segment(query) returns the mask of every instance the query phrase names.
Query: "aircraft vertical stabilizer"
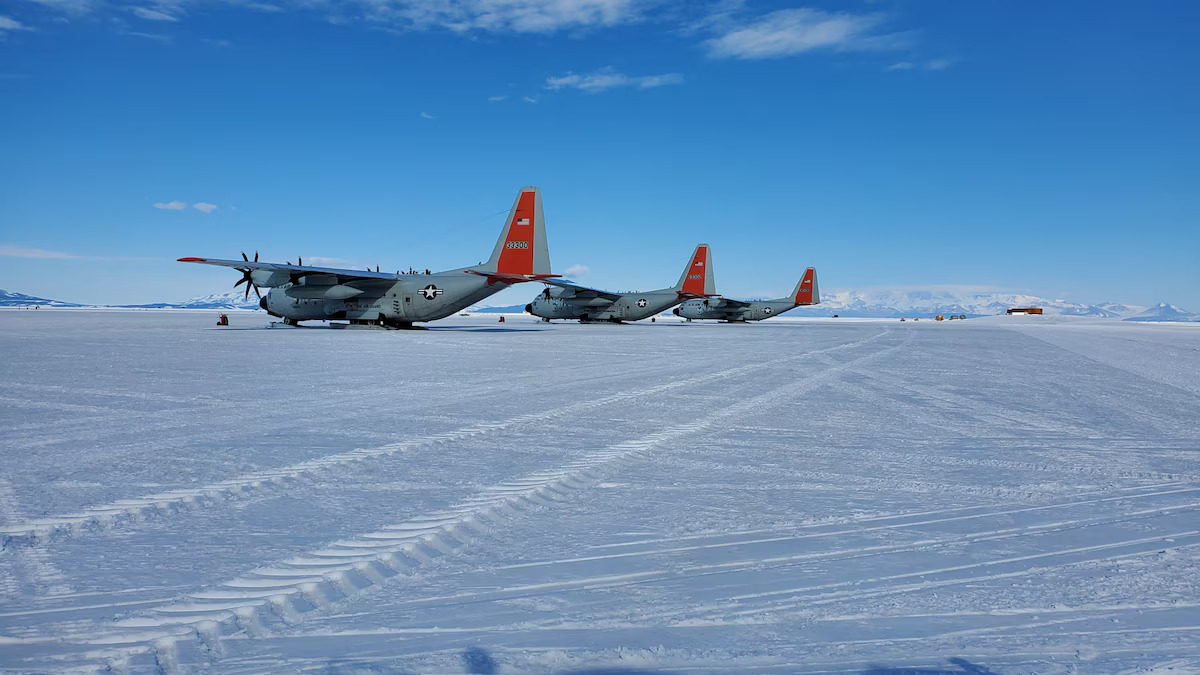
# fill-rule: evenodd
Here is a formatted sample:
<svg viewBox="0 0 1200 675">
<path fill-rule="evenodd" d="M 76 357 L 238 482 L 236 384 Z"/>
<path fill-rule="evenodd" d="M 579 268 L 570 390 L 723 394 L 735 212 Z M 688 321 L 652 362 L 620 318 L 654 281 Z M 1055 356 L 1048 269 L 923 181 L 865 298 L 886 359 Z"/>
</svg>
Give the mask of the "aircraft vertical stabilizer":
<svg viewBox="0 0 1200 675">
<path fill-rule="evenodd" d="M 819 294 L 816 277 L 815 268 L 809 267 L 796 287 L 792 295 L 792 300 L 797 306 L 802 305 L 810 305 L 819 304 Z"/>
<path fill-rule="evenodd" d="M 542 203 L 539 188 L 530 186 L 522 188 L 516 199 L 490 259 L 483 265 L 476 268 L 479 272 L 490 272 L 502 275 L 548 275 L 551 271 L 549 255 L 546 239 Z"/>
<path fill-rule="evenodd" d="M 675 287 L 680 295 L 692 297 L 715 296 L 715 285 L 711 254 L 708 244 L 699 244 L 690 259 L 688 264 Z"/>
</svg>

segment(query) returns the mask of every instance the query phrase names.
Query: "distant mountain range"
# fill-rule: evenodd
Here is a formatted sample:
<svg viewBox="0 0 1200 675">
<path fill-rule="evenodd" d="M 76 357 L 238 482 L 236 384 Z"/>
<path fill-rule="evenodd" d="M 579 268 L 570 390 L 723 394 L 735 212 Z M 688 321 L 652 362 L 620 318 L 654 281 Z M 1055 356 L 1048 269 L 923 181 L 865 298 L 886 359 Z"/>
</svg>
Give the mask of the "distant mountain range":
<svg viewBox="0 0 1200 675">
<path fill-rule="evenodd" d="M 239 289 L 223 293 L 201 296 L 182 302 L 169 302 L 133 305 L 86 305 L 42 298 L 0 289 L 0 307 L 22 307 L 36 306 L 59 307 L 104 307 L 142 309 L 170 308 L 175 309 L 249 309 L 258 310 L 258 297 L 252 294 L 248 300 L 244 298 L 244 291 Z"/>
<path fill-rule="evenodd" d="M 1046 314 L 1118 319 L 1133 321 L 1160 321 L 1185 322 L 1200 321 L 1200 315 L 1163 303 L 1149 308 L 1118 303 L 1082 304 L 1059 299 L 1053 300 L 1027 294 L 983 292 L 949 288 L 887 289 L 861 291 L 841 291 L 824 295 L 820 306 L 797 308 L 789 312 L 790 316 L 827 316 L 892 318 L 907 317 L 929 318 L 938 315 L 963 315 L 975 317 L 999 314 L 1012 307 L 1042 307 Z M 110 306 L 124 308 L 243 309 L 258 310 L 258 298 L 252 294 L 247 300 L 241 288 L 227 292 L 197 297 L 181 302 Z M 80 304 L 60 301 L 0 290 L 0 307 L 29 306 L 64 307 L 86 307 Z M 487 313 L 522 313 L 525 304 L 503 306 L 474 306 L 467 311 Z"/>
</svg>

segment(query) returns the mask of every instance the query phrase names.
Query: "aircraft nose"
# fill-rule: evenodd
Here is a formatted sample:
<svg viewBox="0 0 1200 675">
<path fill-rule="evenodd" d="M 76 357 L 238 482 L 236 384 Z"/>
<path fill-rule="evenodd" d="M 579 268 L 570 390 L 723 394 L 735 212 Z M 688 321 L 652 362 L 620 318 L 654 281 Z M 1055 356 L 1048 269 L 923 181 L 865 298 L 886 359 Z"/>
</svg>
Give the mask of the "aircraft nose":
<svg viewBox="0 0 1200 675">
<path fill-rule="evenodd" d="M 532 303 L 525 305 L 525 312 L 528 313 L 532 314 L 533 312 L 532 307 Z"/>
<path fill-rule="evenodd" d="M 680 316 L 680 312 L 679 308 L 676 308 L 672 310 L 673 314 L 677 316 Z"/>
<path fill-rule="evenodd" d="M 265 296 L 260 299 L 259 303 L 259 307 L 264 310 L 268 309 L 266 296 Z"/>
</svg>

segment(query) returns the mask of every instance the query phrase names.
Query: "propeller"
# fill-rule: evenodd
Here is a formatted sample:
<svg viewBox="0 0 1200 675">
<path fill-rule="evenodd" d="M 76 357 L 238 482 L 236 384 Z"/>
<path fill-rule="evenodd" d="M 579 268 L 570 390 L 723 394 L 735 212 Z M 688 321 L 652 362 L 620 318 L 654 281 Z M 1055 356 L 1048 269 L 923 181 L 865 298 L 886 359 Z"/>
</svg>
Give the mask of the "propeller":
<svg viewBox="0 0 1200 675">
<path fill-rule="evenodd" d="M 245 297 L 247 300 L 251 288 L 253 288 L 257 296 L 261 299 L 263 297 L 254 283 L 251 274 L 253 269 L 247 268 L 235 268 L 242 272 L 243 276 L 240 280 L 235 283 L 235 288 L 244 283 L 248 284 L 245 290 Z M 251 262 L 244 251 L 241 254 L 245 262 Z M 258 262 L 259 254 L 256 250 L 253 262 Z"/>
</svg>

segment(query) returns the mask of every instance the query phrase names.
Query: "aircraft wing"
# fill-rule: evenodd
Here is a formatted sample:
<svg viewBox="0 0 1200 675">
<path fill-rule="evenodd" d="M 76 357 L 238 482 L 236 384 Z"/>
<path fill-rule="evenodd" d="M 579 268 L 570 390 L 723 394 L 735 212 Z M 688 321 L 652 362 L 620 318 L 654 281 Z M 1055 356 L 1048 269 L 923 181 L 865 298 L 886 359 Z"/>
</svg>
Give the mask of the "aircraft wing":
<svg viewBox="0 0 1200 675">
<path fill-rule="evenodd" d="M 338 277 L 338 283 L 344 283 L 357 280 L 395 280 L 399 277 L 398 273 L 353 270 L 289 264 L 240 260 L 230 260 L 194 257 L 185 257 L 177 260 L 181 262 L 213 265 L 240 269 L 276 271 L 286 272 L 295 277 L 300 277 L 308 275 L 331 275 Z"/>
<path fill-rule="evenodd" d="M 623 294 L 605 291 L 597 289 L 581 286 L 564 280 L 550 279 L 539 279 L 543 283 L 573 290 L 575 298 L 603 298 L 614 302 L 620 299 Z"/>
<path fill-rule="evenodd" d="M 708 299 L 708 306 L 710 309 L 723 310 L 727 309 L 732 310 L 741 309 L 750 306 L 750 303 L 742 301 L 720 297 Z"/>
</svg>

